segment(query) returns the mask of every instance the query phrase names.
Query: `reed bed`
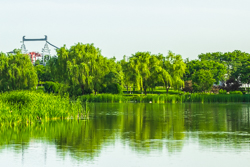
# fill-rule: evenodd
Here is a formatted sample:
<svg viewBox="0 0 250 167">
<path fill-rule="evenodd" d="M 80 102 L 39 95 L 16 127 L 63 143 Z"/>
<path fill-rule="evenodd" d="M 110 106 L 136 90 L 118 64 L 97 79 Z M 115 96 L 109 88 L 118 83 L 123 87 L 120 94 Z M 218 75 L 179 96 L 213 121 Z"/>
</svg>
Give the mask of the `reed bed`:
<svg viewBox="0 0 250 167">
<path fill-rule="evenodd" d="M 164 94 L 166 95 L 160 94 L 162 95 L 147 95 L 134 96 L 131 100 L 135 102 L 144 103 L 179 103 L 183 101 L 183 96 L 179 95 L 168 95 Z"/>
<path fill-rule="evenodd" d="M 8 92 L 0 94 L 0 124 L 7 124 L 5 123 L 14 124 L 26 123 L 28 124 L 36 122 L 41 122 L 54 119 L 71 119 L 73 118 L 78 119 L 83 117 L 87 115 L 88 110 L 85 110 L 85 107 L 80 100 L 72 101 L 67 98 L 63 98 L 59 96 L 56 96 L 52 94 L 39 93 L 31 91 L 11 91 L 13 92 Z"/>
<path fill-rule="evenodd" d="M 209 103 L 224 102 L 222 103 L 235 102 L 250 102 L 250 95 L 232 94 L 226 95 L 228 94 L 210 94 L 212 95 L 204 94 L 206 95 L 200 94 L 193 94 L 189 95 L 185 95 L 184 102 L 194 102 Z"/>
<path fill-rule="evenodd" d="M 93 102 L 114 103 L 134 102 L 139 103 L 182 103 L 189 102 L 208 103 L 212 103 L 221 102 L 225 103 L 230 102 L 250 102 L 250 95 L 232 94 L 203 94 L 193 93 L 195 94 L 175 95 L 168 95 L 164 94 L 156 95 L 158 94 L 139 95 L 141 94 L 133 95 L 125 95 L 104 94 L 92 95 L 94 94 L 88 95 L 84 95 L 79 98 L 82 102 Z"/>
<path fill-rule="evenodd" d="M 250 95 L 232 94 L 228 95 L 220 94 L 198 94 L 194 93 L 196 94 L 182 95 L 159 95 L 135 96 L 130 100 L 132 101 L 142 103 L 142 102 L 147 103 L 180 103 L 189 102 L 208 103 L 212 103 L 221 102 L 225 103 L 230 102 L 250 102 Z"/>
<path fill-rule="evenodd" d="M 110 94 L 99 94 L 95 95 L 91 94 L 90 95 L 86 95 L 80 96 L 79 100 L 80 99 L 83 102 L 96 102 L 113 103 L 121 103 L 128 102 L 130 98 L 122 95 Z"/>
</svg>

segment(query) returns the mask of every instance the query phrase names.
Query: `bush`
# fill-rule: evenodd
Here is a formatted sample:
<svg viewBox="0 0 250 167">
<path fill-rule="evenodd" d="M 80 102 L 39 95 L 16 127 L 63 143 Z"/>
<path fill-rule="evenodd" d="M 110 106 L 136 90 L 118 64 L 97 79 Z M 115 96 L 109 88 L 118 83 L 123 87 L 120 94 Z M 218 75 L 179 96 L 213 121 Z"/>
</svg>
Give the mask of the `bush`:
<svg viewBox="0 0 250 167">
<path fill-rule="evenodd" d="M 107 93 L 118 94 L 122 94 L 123 93 L 122 88 L 122 86 L 117 83 L 112 83 L 114 84 L 109 84 L 108 86 L 103 88 L 101 92 L 102 93 Z"/>
<path fill-rule="evenodd" d="M 220 89 L 219 92 L 219 94 L 227 94 L 227 91 L 222 89 Z"/>
<path fill-rule="evenodd" d="M 63 95 L 68 94 L 68 86 L 64 84 L 59 83 L 50 81 L 47 81 L 44 85 L 44 91 L 47 93 L 54 93 L 59 95 Z"/>
<path fill-rule="evenodd" d="M 230 91 L 230 94 L 244 94 L 240 91 Z"/>
</svg>

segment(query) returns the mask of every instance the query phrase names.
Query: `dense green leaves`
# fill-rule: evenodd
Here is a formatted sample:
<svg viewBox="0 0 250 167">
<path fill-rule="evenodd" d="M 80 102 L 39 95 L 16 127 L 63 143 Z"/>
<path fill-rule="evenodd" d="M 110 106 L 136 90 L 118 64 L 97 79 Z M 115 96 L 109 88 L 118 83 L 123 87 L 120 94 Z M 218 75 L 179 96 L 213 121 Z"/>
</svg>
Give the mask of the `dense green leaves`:
<svg viewBox="0 0 250 167">
<path fill-rule="evenodd" d="M 157 85 L 166 90 L 166 94 L 171 89 L 179 90 L 182 89 L 191 92 L 205 92 L 210 90 L 215 83 L 218 89 L 222 88 L 228 91 L 238 90 L 242 83 L 250 84 L 250 54 L 242 52 L 237 50 L 232 52 L 223 53 L 219 52 L 200 54 L 198 60 L 190 60 L 183 61 L 181 55 L 176 55 L 170 51 L 166 56 L 159 54 L 156 55 L 149 52 L 137 52 L 129 57 L 125 57 L 120 61 L 116 61 L 116 57 L 108 58 L 102 56 L 100 49 L 91 44 L 83 44 L 79 43 L 67 49 L 65 45 L 57 50 L 57 56 L 51 57 L 46 56 L 46 63 L 41 63 L 39 59 L 35 64 L 35 68 L 31 63 L 27 55 L 20 54 L 20 50 L 15 50 L 15 55 L 10 55 L 0 54 L 0 75 L 1 73 L 0 87 L 1 91 L 20 89 L 32 89 L 37 85 L 37 80 L 49 83 L 56 85 L 58 84 L 63 88 L 63 92 L 67 92 L 71 96 L 77 96 L 85 94 L 111 93 L 115 94 L 119 94 L 123 93 L 123 88 L 127 88 L 127 93 L 132 91 L 146 94 L 150 91 L 153 92 Z M 185 88 L 184 80 L 189 88 Z M 48 90 L 54 86 L 48 86 Z M 57 91 L 46 91 L 49 92 L 59 92 Z"/>
<path fill-rule="evenodd" d="M 114 93 L 121 92 L 119 86 L 116 85 L 122 85 L 123 74 L 121 65 L 116 63 L 114 58 L 108 59 L 102 56 L 100 51 L 97 47 L 96 49 L 93 44 L 83 44 L 79 43 L 68 49 L 65 46 L 57 50 L 58 58 L 53 58 L 48 61 L 48 66 L 51 72 L 51 74 L 55 76 L 54 80 L 69 86 L 69 92 L 71 96 L 76 96 L 88 93 L 99 92 L 110 93 Z M 112 90 L 110 89 L 114 83 L 115 85 Z"/>
<path fill-rule="evenodd" d="M 210 90 L 212 86 L 215 81 L 215 79 L 213 79 L 213 77 L 212 73 L 208 70 L 201 69 L 201 70 L 195 72 L 192 77 L 193 85 L 193 87 L 194 91 L 198 92 L 202 92 Z"/>
<path fill-rule="evenodd" d="M 24 89 L 35 89 L 38 83 L 37 76 L 34 66 L 32 64 L 28 55 L 23 55 L 18 51 L 17 50 L 16 55 L 7 55 L 3 53 L 0 53 L 0 90 L 2 91 L 6 91 Z"/>
<path fill-rule="evenodd" d="M 185 80 L 188 80 L 192 79 L 192 75 L 197 71 L 200 71 L 201 69 L 210 71 L 212 75 L 212 76 L 215 80 L 216 85 L 217 83 L 218 85 L 219 81 L 223 81 L 225 78 L 226 71 L 226 67 L 222 64 L 218 62 L 216 62 L 212 60 L 201 60 L 203 61 L 197 60 L 194 60 L 187 62 L 187 70 L 185 76 Z"/>
<path fill-rule="evenodd" d="M 120 62 L 123 68 L 123 72 L 125 76 L 124 81 L 127 88 L 132 85 L 141 90 L 144 90 L 144 93 L 147 94 L 147 89 L 149 88 L 154 89 L 156 85 L 162 85 L 166 87 L 167 91 L 171 86 L 177 89 L 184 85 L 184 81 L 182 79 L 183 75 L 185 72 L 186 66 L 182 59 L 180 55 L 176 55 L 171 52 L 169 52 L 168 56 L 164 57 L 162 54 L 154 55 L 149 52 L 137 52 L 129 58 L 129 61 L 126 61 L 125 58 Z"/>
<path fill-rule="evenodd" d="M 183 79 L 182 79 L 186 69 L 186 65 L 183 60 L 181 56 L 182 55 L 175 55 L 174 53 L 170 52 L 169 52 L 167 57 L 165 59 L 163 63 L 163 71 L 162 76 L 165 86 L 167 90 L 167 93 L 170 87 L 175 87 L 173 88 L 178 89 L 183 86 L 184 86 L 184 82 Z"/>
</svg>

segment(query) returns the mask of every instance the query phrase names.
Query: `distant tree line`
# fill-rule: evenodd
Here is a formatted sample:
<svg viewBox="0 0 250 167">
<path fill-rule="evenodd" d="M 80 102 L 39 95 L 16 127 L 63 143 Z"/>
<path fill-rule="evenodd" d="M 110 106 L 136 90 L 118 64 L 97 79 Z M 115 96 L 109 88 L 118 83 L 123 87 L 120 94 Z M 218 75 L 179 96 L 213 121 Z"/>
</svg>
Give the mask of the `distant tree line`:
<svg viewBox="0 0 250 167">
<path fill-rule="evenodd" d="M 223 53 L 219 52 L 202 54 L 198 55 L 198 60 L 188 60 L 190 59 L 183 60 L 181 55 L 177 55 L 170 51 L 166 56 L 159 54 L 152 54 L 149 52 L 138 52 L 128 57 L 124 56 L 122 60 L 116 61 L 115 57 L 111 58 L 107 58 L 102 55 L 100 49 L 91 44 L 83 44 L 79 43 L 67 49 L 65 45 L 57 50 L 57 56 L 53 57 L 46 61 L 45 67 L 37 61 L 34 66 L 27 55 L 21 54 L 19 50 L 15 50 L 15 54 L 8 54 L 0 53 L 0 91 L 7 91 L 21 89 L 35 89 L 38 83 L 45 82 L 45 91 L 76 96 L 93 93 L 106 93 L 121 94 L 124 87 L 129 92 L 136 90 L 145 94 L 153 90 L 158 86 L 164 87 L 167 94 L 169 89 L 182 90 L 189 92 L 207 92 L 212 90 L 215 85 L 220 85 L 220 89 L 229 90 L 238 90 L 242 83 L 250 84 L 250 54 L 242 52 L 237 50 L 232 52 Z"/>
</svg>

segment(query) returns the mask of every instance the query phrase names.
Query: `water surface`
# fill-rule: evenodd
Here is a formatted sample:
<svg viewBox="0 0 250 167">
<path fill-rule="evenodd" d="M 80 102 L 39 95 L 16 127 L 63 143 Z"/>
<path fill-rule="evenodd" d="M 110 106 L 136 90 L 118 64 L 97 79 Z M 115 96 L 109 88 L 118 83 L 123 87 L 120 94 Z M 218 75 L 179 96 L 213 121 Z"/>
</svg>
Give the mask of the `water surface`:
<svg viewBox="0 0 250 167">
<path fill-rule="evenodd" d="M 234 166 L 250 166 L 250 132 L 249 117 L 250 104 L 215 104 L 142 104 L 126 103 L 124 104 L 96 103 L 90 105 L 90 113 L 89 120 L 69 121 L 53 121 L 30 126 L 14 127 L 1 127 L 0 132 L 0 158 L 1 166 L 127 166 L 208 166 L 225 166 L 229 167 Z"/>
</svg>

